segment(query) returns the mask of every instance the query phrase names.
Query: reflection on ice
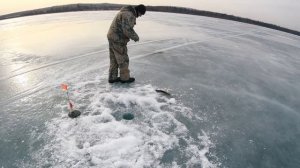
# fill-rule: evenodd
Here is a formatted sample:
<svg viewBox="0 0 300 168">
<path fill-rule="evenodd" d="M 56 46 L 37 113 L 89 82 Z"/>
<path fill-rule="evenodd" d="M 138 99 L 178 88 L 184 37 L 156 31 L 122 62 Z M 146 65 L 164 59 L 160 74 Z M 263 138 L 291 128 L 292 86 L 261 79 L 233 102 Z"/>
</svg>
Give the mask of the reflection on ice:
<svg viewBox="0 0 300 168">
<path fill-rule="evenodd" d="M 28 83 L 28 79 L 29 81 L 28 76 L 29 75 L 20 75 L 14 78 L 16 82 L 19 86 L 26 86 Z"/>
</svg>

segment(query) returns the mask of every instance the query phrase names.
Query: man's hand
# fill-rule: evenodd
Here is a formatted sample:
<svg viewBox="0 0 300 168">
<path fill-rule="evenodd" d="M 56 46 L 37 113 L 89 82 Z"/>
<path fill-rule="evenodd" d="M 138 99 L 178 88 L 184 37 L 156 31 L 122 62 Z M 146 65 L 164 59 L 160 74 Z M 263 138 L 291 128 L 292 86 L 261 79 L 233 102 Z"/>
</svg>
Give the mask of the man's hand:
<svg viewBox="0 0 300 168">
<path fill-rule="evenodd" d="M 139 41 L 139 37 L 135 37 L 137 38 L 133 39 L 136 43 L 137 42 Z"/>
</svg>

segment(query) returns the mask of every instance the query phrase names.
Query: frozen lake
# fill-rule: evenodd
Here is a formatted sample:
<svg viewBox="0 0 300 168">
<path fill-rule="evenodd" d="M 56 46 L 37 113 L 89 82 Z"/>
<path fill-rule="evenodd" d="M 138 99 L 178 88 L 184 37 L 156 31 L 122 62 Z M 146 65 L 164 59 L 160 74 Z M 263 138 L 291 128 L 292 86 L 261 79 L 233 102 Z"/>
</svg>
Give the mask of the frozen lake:
<svg viewBox="0 0 300 168">
<path fill-rule="evenodd" d="M 17 167 L 105 167 L 110 168 L 141 167 L 172 167 L 189 168 L 228 167 L 232 168 L 251 167 L 277 167 L 294 168 L 300 165 L 300 56 L 300 37 L 252 25 L 206 17 L 175 14 L 149 12 L 144 16 L 137 19 L 136 31 L 140 37 L 140 43 L 129 42 L 128 46 L 132 76 L 136 77 L 136 82 L 132 84 L 108 84 L 107 74 L 109 61 L 106 34 L 116 11 L 101 12 L 85 12 L 67 13 L 33 16 L 0 21 L 0 143 L 0 167 L 6 168 Z M 67 83 L 70 88 L 70 97 L 82 114 L 77 120 L 68 118 L 66 95 L 60 88 L 60 83 Z M 122 120 L 121 115 L 128 112 L 135 114 L 135 119 L 131 121 Z M 155 89 L 166 89 L 172 96 L 156 93 Z"/>
</svg>

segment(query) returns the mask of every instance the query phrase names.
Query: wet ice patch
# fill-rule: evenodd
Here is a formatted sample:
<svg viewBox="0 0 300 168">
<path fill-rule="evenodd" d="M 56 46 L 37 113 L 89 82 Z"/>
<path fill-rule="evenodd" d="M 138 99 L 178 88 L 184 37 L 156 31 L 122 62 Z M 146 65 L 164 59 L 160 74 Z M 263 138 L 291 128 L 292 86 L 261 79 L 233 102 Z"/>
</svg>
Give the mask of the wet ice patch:
<svg viewBox="0 0 300 168">
<path fill-rule="evenodd" d="M 176 118 L 178 112 L 186 117 L 191 117 L 190 109 L 180 104 L 173 98 L 162 96 L 156 93 L 155 88 L 150 85 L 141 86 L 135 85 L 113 85 L 104 89 L 100 87 L 93 87 L 88 83 L 84 84 L 79 84 L 77 89 L 81 94 L 72 95 L 77 99 L 86 99 L 79 102 L 79 106 L 86 104 L 83 115 L 76 119 L 70 119 L 64 114 L 59 118 L 54 119 L 46 124 L 47 130 L 41 138 L 45 139 L 46 145 L 40 150 L 33 153 L 33 158 L 38 162 L 36 167 L 95 167 L 118 168 L 135 167 L 139 168 L 146 167 L 182 167 L 186 166 L 191 167 L 197 166 L 206 167 L 217 167 L 217 164 L 210 162 L 206 156 L 212 146 L 208 136 L 204 132 L 196 138 L 192 137 L 187 127 Z M 132 121 L 122 120 L 122 114 L 129 112 L 136 116 Z M 185 162 L 181 161 L 184 157 Z"/>
<path fill-rule="evenodd" d="M 17 63 L 42 63 L 40 62 L 45 61 L 45 57 L 40 56 L 38 55 L 25 53 L 19 52 L 9 52 L 5 54 L 11 55 L 8 57 L 10 58 L 12 62 Z"/>
</svg>

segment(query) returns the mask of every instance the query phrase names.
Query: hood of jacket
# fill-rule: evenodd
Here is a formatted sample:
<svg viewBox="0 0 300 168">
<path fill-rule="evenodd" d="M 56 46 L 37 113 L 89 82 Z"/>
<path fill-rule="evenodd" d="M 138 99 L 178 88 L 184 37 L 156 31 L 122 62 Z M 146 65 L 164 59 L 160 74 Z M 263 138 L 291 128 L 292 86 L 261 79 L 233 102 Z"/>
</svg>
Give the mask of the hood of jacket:
<svg viewBox="0 0 300 168">
<path fill-rule="evenodd" d="M 132 6 L 127 6 L 123 7 L 119 10 L 122 12 L 128 12 L 128 11 L 133 13 L 133 15 L 137 17 L 137 14 L 134 7 Z"/>
</svg>

